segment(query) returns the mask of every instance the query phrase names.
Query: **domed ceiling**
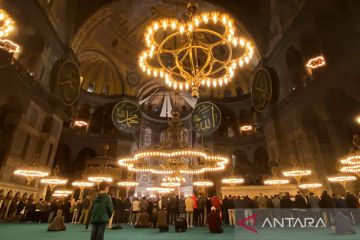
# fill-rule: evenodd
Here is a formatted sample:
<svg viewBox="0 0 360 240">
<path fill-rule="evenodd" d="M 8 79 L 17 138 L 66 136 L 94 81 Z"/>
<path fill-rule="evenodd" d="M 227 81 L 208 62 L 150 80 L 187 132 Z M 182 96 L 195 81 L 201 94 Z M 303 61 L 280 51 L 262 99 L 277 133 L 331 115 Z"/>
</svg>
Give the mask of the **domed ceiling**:
<svg viewBox="0 0 360 240">
<path fill-rule="evenodd" d="M 146 26 L 156 19 L 167 17 L 180 17 L 185 11 L 186 1 L 174 0 L 161 1 L 159 0 L 122 0 L 120 1 L 112 1 L 99 9 L 84 22 L 75 35 L 72 41 L 72 47 L 79 59 L 81 67 L 80 70 L 82 78 L 82 89 L 91 93 L 111 95 L 136 96 L 139 100 L 152 91 L 154 91 L 160 87 L 166 92 L 165 85 L 160 79 L 150 79 L 142 73 L 137 64 L 139 52 L 143 49 L 144 45 L 143 40 L 143 34 Z M 249 66 L 241 69 L 231 83 L 224 88 L 219 88 L 210 90 L 204 90 L 200 93 L 201 97 L 223 98 L 225 96 L 229 97 L 239 95 L 239 92 L 246 94 L 249 88 L 253 68 L 258 62 L 260 56 L 256 53 L 254 59 Z M 220 7 L 205 1 L 199 1 L 200 11 L 214 11 L 229 12 Z M 237 32 L 249 39 L 251 39 L 241 23 L 236 22 Z"/>
</svg>

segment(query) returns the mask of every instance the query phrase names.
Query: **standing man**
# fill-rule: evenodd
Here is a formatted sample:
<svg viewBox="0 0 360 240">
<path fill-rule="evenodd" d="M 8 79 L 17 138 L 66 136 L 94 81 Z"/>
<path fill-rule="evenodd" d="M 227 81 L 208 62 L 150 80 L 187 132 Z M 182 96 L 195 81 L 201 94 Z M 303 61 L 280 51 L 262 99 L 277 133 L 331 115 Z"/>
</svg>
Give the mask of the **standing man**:
<svg viewBox="0 0 360 240">
<path fill-rule="evenodd" d="M 92 231 L 91 232 L 91 240 L 103 240 L 104 238 L 105 227 L 113 213 L 113 204 L 110 196 L 108 193 L 109 189 L 109 185 L 105 182 L 101 182 L 99 185 L 99 191 L 100 189 L 99 195 L 95 198 L 90 212 L 91 214 Z"/>
<path fill-rule="evenodd" d="M 80 217 L 79 222 L 80 223 L 86 224 L 91 203 L 89 199 L 89 196 L 85 196 L 87 197 L 83 200 L 82 207 L 82 209 Z"/>
<path fill-rule="evenodd" d="M 202 194 L 200 193 L 198 198 L 197 201 L 198 220 L 198 226 L 204 226 L 204 218 L 206 203 L 206 201 Z"/>
<path fill-rule="evenodd" d="M 190 196 L 188 196 L 185 201 L 186 215 L 186 220 L 188 229 L 190 226 L 192 229 L 193 225 L 193 221 L 194 205 L 194 201 L 192 197 Z"/>
</svg>

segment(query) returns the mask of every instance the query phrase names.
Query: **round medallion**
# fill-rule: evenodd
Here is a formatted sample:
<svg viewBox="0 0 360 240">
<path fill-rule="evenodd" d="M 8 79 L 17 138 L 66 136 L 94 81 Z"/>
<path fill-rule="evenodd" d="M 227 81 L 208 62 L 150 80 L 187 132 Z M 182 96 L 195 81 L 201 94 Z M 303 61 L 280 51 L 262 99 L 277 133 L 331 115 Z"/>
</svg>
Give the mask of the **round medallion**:
<svg viewBox="0 0 360 240">
<path fill-rule="evenodd" d="M 132 72 L 128 72 L 127 75 L 127 81 L 129 85 L 134 86 L 138 85 L 138 84 L 140 80 L 139 76 L 136 73 Z"/>
<path fill-rule="evenodd" d="M 251 89 L 251 96 L 253 105 L 256 111 L 261 112 L 263 112 L 269 104 L 271 100 L 272 96 L 272 80 L 268 71 L 264 68 L 259 68 L 255 73 L 255 74 L 252 80 Z"/>
<path fill-rule="evenodd" d="M 127 133 L 132 133 L 136 131 L 140 126 L 141 120 L 142 119 L 141 112 L 139 108 L 136 103 L 129 101 L 122 101 L 115 105 L 115 106 L 112 112 L 112 120 L 116 128 L 117 128 L 121 131 Z"/>
<path fill-rule="evenodd" d="M 67 61 L 63 61 L 58 65 L 56 75 L 56 88 L 57 94 L 61 101 L 66 105 L 70 105 L 74 104 L 77 99 L 80 89 L 80 74 L 78 66 L 77 66 L 74 62 L 70 61 L 65 60 Z"/>
<path fill-rule="evenodd" d="M 203 102 L 198 104 L 197 104 L 192 114 L 192 125 L 195 132 L 201 135 L 201 136 L 210 134 L 216 131 L 218 128 L 221 122 L 221 113 L 218 107 L 214 104 L 210 102 Z"/>
</svg>

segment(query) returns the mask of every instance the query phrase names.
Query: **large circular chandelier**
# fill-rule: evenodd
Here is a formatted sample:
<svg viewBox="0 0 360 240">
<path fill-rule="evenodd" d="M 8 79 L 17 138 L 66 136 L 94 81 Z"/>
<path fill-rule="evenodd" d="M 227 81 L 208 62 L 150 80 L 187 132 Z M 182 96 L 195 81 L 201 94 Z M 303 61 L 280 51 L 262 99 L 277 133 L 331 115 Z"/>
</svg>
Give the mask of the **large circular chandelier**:
<svg viewBox="0 0 360 240">
<path fill-rule="evenodd" d="M 227 13 L 211 12 L 199 13 L 197 4 L 189 3 L 186 12 L 181 19 L 171 18 L 167 18 L 152 22 L 146 29 L 144 34 L 146 49 L 139 55 L 139 66 L 147 75 L 162 78 L 170 88 L 182 90 L 191 90 L 193 97 L 199 97 L 199 87 L 204 86 L 217 88 L 227 84 L 233 78 L 236 68 L 249 63 L 254 53 L 254 49 L 250 41 L 243 37 L 239 37 L 235 35 L 236 30 L 235 21 Z"/>
<path fill-rule="evenodd" d="M 282 172 L 285 177 L 291 177 L 295 179 L 298 185 L 299 185 L 301 180 L 304 176 L 308 176 L 312 174 L 312 171 L 308 169 L 303 169 L 294 167 L 296 168 L 289 170 L 287 170 Z"/>
<path fill-rule="evenodd" d="M 195 148 L 188 145 L 187 140 L 182 137 L 184 132 L 179 119 L 179 114 L 176 112 L 172 112 L 173 117 L 169 123 L 169 127 L 162 132 L 163 139 L 157 149 L 147 150 L 141 150 L 135 153 L 132 157 L 121 159 L 118 162 L 120 166 L 127 167 L 128 171 L 150 173 L 154 174 L 179 176 L 184 175 L 195 175 L 222 170 L 224 169 L 229 160 L 226 157 L 215 155 L 201 148 Z"/>
</svg>

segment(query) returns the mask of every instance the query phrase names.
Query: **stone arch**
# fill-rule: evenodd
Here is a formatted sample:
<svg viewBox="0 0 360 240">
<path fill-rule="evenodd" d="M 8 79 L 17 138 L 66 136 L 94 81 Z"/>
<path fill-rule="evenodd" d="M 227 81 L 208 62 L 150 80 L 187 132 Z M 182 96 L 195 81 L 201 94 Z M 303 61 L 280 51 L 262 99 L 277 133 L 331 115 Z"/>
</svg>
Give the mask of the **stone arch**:
<svg viewBox="0 0 360 240">
<path fill-rule="evenodd" d="M 303 85 L 303 79 L 306 73 L 304 65 L 304 62 L 301 53 L 293 46 L 291 46 L 287 48 L 285 55 L 286 62 L 289 74 L 292 81 L 295 87 L 302 87 Z"/>
</svg>

